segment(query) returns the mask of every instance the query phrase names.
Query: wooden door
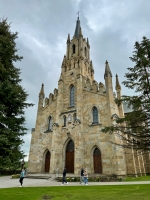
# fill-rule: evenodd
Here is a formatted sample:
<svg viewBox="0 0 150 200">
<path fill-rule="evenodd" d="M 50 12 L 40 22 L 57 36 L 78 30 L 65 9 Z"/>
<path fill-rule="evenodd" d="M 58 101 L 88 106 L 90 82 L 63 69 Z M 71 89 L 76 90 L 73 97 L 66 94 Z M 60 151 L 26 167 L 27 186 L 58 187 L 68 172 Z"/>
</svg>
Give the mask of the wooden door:
<svg viewBox="0 0 150 200">
<path fill-rule="evenodd" d="M 66 167 L 67 173 L 74 173 L 74 142 L 71 140 L 68 144 L 66 150 Z"/>
<path fill-rule="evenodd" d="M 48 150 L 45 157 L 45 172 L 49 172 L 50 166 L 50 152 Z"/>
<path fill-rule="evenodd" d="M 94 167 L 94 173 L 98 173 L 102 174 L 102 170 L 101 155 L 100 151 L 97 147 L 94 151 L 93 155 Z"/>
</svg>

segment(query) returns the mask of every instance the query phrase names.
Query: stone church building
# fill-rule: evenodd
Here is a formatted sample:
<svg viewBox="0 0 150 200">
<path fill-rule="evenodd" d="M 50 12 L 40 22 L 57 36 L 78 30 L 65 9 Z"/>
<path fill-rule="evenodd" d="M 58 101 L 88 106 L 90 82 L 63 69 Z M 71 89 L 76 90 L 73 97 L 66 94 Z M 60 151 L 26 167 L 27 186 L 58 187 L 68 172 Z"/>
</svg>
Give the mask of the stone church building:
<svg viewBox="0 0 150 200">
<path fill-rule="evenodd" d="M 125 112 L 122 105 L 118 106 L 114 103 L 115 95 L 112 83 L 112 74 L 108 62 L 105 63 L 104 79 L 105 83 L 95 81 L 94 76 L 94 68 L 90 56 L 90 47 L 89 40 L 84 38 L 81 29 L 79 17 L 78 18 L 76 24 L 74 36 L 71 40 L 68 34 L 66 49 L 66 53 L 63 59 L 60 78 L 58 82 L 58 89 L 55 88 L 53 93 L 48 94 L 50 96 L 45 98 L 43 83 L 40 91 L 35 129 L 32 129 L 32 134 L 28 166 L 28 172 L 31 173 L 55 173 L 58 169 L 60 173 L 65 166 L 68 173 L 80 174 L 81 165 L 88 170 L 89 174 L 101 174 L 108 175 L 115 174 L 119 176 L 132 175 L 140 175 L 150 172 L 149 154 L 143 155 L 140 153 L 129 150 L 128 151 L 121 147 L 114 145 L 113 142 L 121 142 L 116 134 L 106 134 L 101 131 L 103 127 L 112 125 L 115 121 L 116 117 L 123 117 Z M 119 83 L 118 77 L 116 74 L 116 93 L 118 98 L 121 98 L 121 87 Z"/>
</svg>

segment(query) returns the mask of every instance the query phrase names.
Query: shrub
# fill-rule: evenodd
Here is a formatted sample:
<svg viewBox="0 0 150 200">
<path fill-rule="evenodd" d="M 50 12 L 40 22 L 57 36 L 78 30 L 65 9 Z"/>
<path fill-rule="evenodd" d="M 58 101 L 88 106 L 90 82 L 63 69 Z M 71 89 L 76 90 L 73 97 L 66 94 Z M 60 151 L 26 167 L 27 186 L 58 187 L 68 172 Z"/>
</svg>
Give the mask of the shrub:
<svg viewBox="0 0 150 200">
<path fill-rule="evenodd" d="M 19 178 L 20 178 L 20 174 L 13 174 L 12 177 L 12 179 Z"/>
</svg>

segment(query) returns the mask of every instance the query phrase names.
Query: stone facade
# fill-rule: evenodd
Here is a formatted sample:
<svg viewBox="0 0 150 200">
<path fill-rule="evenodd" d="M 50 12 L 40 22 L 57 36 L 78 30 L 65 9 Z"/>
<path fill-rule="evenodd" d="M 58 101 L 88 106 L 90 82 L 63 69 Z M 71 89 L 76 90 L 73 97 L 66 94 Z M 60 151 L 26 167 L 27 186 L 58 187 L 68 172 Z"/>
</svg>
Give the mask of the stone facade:
<svg viewBox="0 0 150 200">
<path fill-rule="evenodd" d="M 114 101 L 115 95 L 113 91 L 112 78 L 112 74 L 108 63 L 106 60 L 104 74 L 105 84 L 101 83 L 97 83 L 94 79 L 94 68 L 91 60 L 90 59 L 90 47 L 88 39 L 83 38 L 80 22 L 78 17 L 74 37 L 70 41 L 70 36 L 68 34 L 66 55 L 64 57 L 61 68 L 62 68 L 61 74 L 58 83 L 58 89 L 54 89 L 54 94 L 50 93 L 49 98 L 45 98 L 43 83 L 39 95 L 39 101 L 35 129 L 32 129 L 32 134 L 29 158 L 28 172 L 44 173 L 45 172 L 53 173 L 57 170 L 62 171 L 64 166 L 68 166 L 70 173 L 79 174 L 81 166 L 87 169 L 90 174 L 99 173 L 108 175 L 115 174 L 119 176 L 124 176 L 127 174 L 135 175 L 140 174 L 144 174 L 150 172 L 149 161 L 150 157 L 149 154 L 144 156 L 130 150 L 126 151 L 122 147 L 116 146 L 111 142 L 121 142 L 116 134 L 105 134 L 101 132 L 101 129 L 114 123 L 115 123 L 115 116 L 124 117 L 124 110 L 122 105 L 117 106 Z M 121 99 L 121 88 L 119 83 L 118 76 L 116 76 L 116 89 L 117 97 Z M 69 153 L 67 154 L 68 145 L 71 140 L 73 145 L 71 148 Z M 95 111 L 96 116 L 93 115 Z"/>
</svg>

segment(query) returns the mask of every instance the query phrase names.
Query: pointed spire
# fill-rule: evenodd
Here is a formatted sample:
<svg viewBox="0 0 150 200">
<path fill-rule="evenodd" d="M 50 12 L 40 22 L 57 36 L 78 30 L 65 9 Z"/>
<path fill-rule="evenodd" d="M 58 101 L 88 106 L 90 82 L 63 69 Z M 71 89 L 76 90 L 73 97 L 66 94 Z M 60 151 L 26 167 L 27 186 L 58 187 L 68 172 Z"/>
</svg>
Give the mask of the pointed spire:
<svg viewBox="0 0 150 200">
<path fill-rule="evenodd" d="M 79 38 L 80 28 L 80 21 L 78 16 L 76 23 L 76 27 L 75 30 L 74 37 Z"/>
<path fill-rule="evenodd" d="M 44 97 L 45 96 L 44 91 L 44 84 L 42 83 L 41 89 L 39 95 L 39 96 L 43 96 Z"/>
<path fill-rule="evenodd" d="M 112 75 L 111 71 L 109 67 L 108 61 L 106 59 L 106 61 L 105 65 L 106 63 L 105 67 L 105 71 L 104 78 L 107 77 L 108 77 L 109 74 L 111 78 L 112 76 Z"/>
<path fill-rule="evenodd" d="M 117 73 L 116 76 L 116 90 L 118 89 L 122 89 L 121 88 L 119 81 Z"/>
<path fill-rule="evenodd" d="M 70 34 L 68 34 L 67 43 L 70 43 Z"/>
<path fill-rule="evenodd" d="M 91 60 L 90 62 L 90 66 L 92 73 L 94 70 L 93 65 Z"/>
<path fill-rule="evenodd" d="M 63 60 L 62 65 L 65 65 L 66 63 L 66 57 L 65 54 Z"/>
<path fill-rule="evenodd" d="M 82 34 L 82 30 L 80 26 L 79 36 L 82 37 L 83 35 Z"/>
<path fill-rule="evenodd" d="M 89 41 L 87 37 L 87 45 L 90 49 Z"/>
</svg>

